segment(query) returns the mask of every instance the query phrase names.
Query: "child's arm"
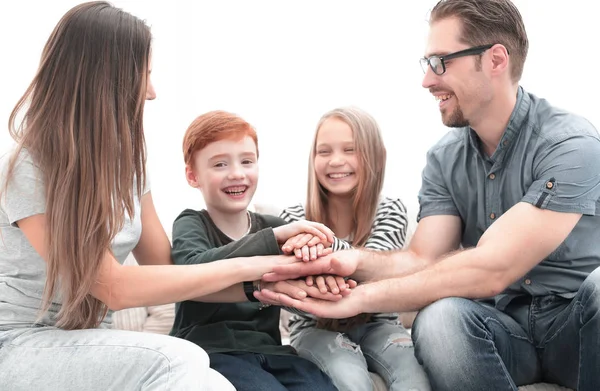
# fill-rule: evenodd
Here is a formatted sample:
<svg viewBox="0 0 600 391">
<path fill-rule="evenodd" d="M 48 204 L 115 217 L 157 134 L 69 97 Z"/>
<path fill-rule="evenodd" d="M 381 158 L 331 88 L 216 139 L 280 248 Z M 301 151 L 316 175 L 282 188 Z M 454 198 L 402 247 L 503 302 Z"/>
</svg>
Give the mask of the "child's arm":
<svg viewBox="0 0 600 391">
<path fill-rule="evenodd" d="M 239 240 L 220 247 L 215 247 L 210 242 L 207 228 L 199 217 L 192 211 L 186 209 L 175 221 L 173 227 L 173 246 L 171 254 L 175 265 L 184 265 L 205 263 L 222 259 L 240 257 L 250 257 L 258 255 L 279 255 L 280 251 L 272 228 L 267 228 L 253 234 L 247 235 Z"/>
<path fill-rule="evenodd" d="M 173 242 L 172 257 L 175 264 L 182 265 L 209 263 L 217 260 L 231 258 L 247 258 L 246 262 L 250 263 L 254 261 L 251 257 L 260 257 L 280 254 L 279 246 L 273 228 L 267 228 L 221 247 L 214 247 L 210 240 L 207 227 L 194 211 L 186 210 L 175 220 L 173 228 Z M 243 284 L 239 283 L 207 296 L 195 298 L 196 301 L 217 302 L 240 302 L 248 300 L 243 289 Z M 290 285 L 281 284 L 280 288 L 292 294 L 298 299 L 303 298 L 299 290 Z M 329 295 L 321 295 L 321 298 L 331 300 L 340 298 Z M 304 298 L 309 293 L 304 292 Z M 318 290 L 312 294 L 319 294 Z M 281 226 L 274 229 L 283 228 Z"/>
</svg>

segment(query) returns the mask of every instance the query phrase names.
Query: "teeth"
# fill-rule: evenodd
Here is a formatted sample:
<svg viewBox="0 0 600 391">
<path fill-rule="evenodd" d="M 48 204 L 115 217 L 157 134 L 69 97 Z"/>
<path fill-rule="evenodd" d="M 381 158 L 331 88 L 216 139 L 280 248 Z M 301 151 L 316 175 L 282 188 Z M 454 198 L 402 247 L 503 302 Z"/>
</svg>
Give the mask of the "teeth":
<svg viewBox="0 0 600 391">
<path fill-rule="evenodd" d="M 335 173 L 333 174 L 328 174 L 329 177 L 334 179 L 338 179 L 346 177 L 352 174 L 350 173 Z"/>
<path fill-rule="evenodd" d="M 224 189 L 224 192 L 231 195 L 240 195 L 244 193 L 246 191 L 247 187 L 245 186 L 239 186 L 235 187 L 231 187 Z"/>
<path fill-rule="evenodd" d="M 451 94 L 447 94 L 445 95 L 434 96 L 436 97 L 434 98 L 438 101 L 444 101 L 448 99 L 452 96 Z"/>
</svg>

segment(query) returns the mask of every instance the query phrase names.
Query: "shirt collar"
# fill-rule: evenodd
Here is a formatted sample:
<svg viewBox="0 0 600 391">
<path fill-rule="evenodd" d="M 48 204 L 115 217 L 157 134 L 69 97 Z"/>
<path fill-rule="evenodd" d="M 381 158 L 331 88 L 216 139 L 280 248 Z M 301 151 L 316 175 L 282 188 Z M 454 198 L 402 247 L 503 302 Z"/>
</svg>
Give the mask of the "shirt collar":
<svg viewBox="0 0 600 391">
<path fill-rule="evenodd" d="M 501 163 L 505 157 L 506 153 L 514 142 L 526 121 L 531 103 L 530 97 L 519 85 L 515 106 L 509 119 L 508 124 L 501 138 L 498 146 L 491 159 L 495 163 Z M 477 152 L 479 156 L 483 158 L 483 154 L 481 152 L 479 139 L 476 133 L 473 129 L 469 128 L 469 140 L 471 145 Z"/>
</svg>

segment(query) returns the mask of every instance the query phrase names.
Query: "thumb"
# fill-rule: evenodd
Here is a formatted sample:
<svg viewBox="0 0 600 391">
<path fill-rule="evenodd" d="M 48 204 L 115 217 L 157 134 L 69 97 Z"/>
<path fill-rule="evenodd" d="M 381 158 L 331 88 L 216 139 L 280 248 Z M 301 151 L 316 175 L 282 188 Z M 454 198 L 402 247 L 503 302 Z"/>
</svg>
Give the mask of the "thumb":
<svg viewBox="0 0 600 391">
<path fill-rule="evenodd" d="M 330 265 L 331 263 L 332 274 L 337 275 L 344 277 L 348 274 L 344 269 L 345 269 L 343 262 L 337 257 L 332 257 L 331 261 Z"/>
</svg>

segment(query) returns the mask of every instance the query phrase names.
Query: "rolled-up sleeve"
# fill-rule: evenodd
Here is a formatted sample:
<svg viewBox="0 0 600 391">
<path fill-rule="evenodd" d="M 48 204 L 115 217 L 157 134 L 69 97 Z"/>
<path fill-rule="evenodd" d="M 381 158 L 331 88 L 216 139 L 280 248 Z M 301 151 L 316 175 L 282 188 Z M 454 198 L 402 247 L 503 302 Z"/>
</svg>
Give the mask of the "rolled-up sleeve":
<svg viewBox="0 0 600 391">
<path fill-rule="evenodd" d="M 439 158 L 435 153 L 433 149 L 427 153 L 427 158 L 426 165 L 422 173 L 422 184 L 419 193 L 419 201 L 420 209 L 417 217 L 417 221 L 425 217 L 436 215 L 454 215 L 459 216 L 458 210 L 445 183 L 442 168 L 442 163 Z"/>
<path fill-rule="evenodd" d="M 589 135 L 576 135 L 563 140 L 550 143 L 541 150 L 534 166 L 534 181 L 524 196 L 522 200 L 539 208 L 560 212 L 573 213 L 578 213 L 586 215 L 600 215 L 600 139 Z"/>
</svg>

